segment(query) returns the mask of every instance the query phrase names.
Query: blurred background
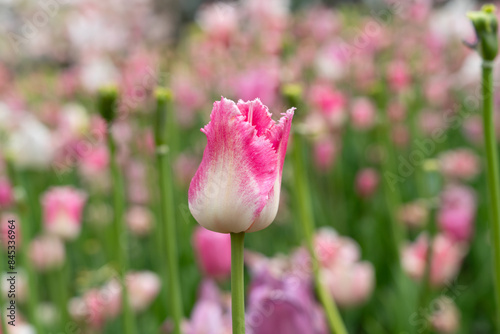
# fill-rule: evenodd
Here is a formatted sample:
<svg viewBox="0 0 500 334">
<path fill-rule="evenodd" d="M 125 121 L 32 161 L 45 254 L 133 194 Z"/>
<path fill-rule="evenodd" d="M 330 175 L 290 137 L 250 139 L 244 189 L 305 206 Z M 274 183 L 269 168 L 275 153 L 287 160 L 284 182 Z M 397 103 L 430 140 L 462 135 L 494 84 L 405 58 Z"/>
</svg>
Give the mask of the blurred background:
<svg viewBox="0 0 500 334">
<path fill-rule="evenodd" d="M 7 324 L 10 282 L 6 273 L 2 279 L 2 333 L 171 333 L 172 325 L 164 243 L 159 195 L 154 136 L 155 87 L 168 87 L 174 94 L 167 125 L 173 206 L 168 206 L 176 225 L 185 334 L 230 333 L 230 237 L 201 229 L 190 214 L 186 194 L 207 142 L 199 129 L 208 123 L 213 103 L 223 97 L 248 101 L 259 97 L 276 119 L 291 106 L 296 107 L 289 152 L 285 162 L 279 212 L 274 223 L 267 229 L 245 236 L 247 333 L 321 334 L 330 332 L 313 287 L 310 264 L 300 226 L 299 201 L 311 202 L 316 229 L 314 240 L 324 284 L 337 303 L 349 333 L 495 333 L 491 246 L 489 237 L 480 89 L 480 57 L 461 42 L 477 39 L 465 12 L 479 8 L 480 2 L 461 0 L 393 0 L 349 1 L 245 0 L 228 2 L 152 0 L 42 0 L 38 1 L 0 0 L 0 223 L 3 273 L 11 271 L 7 250 L 12 234 L 7 220 L 16 220 L 16 327 Z M 113 154 L 106 143 L 107 126 L 97 111 L 97 91 L 110 83 L 119 88 L 118 115 L 110 130 L 117 144 Z M 113 185 L 110 168 L 115 157 L 123 180 L 123 213 L 114 225 Z M 292 158 L 296 141 L 304 142 L 303 175 L 311 194 L 297 193 L 297 160 Z M 120 253 L 127 258 L 126 285 L 133 315 L 127 318 L 123 314 Z M 292 100 L 284 91 L 298 92 Z"/>
</svg>

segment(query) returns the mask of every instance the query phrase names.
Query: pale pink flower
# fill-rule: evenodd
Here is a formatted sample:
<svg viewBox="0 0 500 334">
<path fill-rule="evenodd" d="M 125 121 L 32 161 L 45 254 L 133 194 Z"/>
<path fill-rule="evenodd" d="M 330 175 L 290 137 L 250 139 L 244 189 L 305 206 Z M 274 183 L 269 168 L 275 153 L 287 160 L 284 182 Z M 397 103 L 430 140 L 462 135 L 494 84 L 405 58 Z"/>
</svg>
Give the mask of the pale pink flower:
<svg viewBox="0 0 500 334">
<path fill-rule="evenodd" d="M 350 238 L 339 236 L 333 228 L 326 227 L 319 229 L 314 238 L 314 249 L 322 267 L 327 267 L 334 266 L 338 264 L 352 264 L 360 259 L 360 249 L 358 244 Z"/>
<path fill-rule="evenodd" d="M 231 36 L 235 33 L 238 28 L 239 17 L 237 8 L 233 5 L 221 2 L 208 5 L 202 7 L 198 14 L 197 21 L 201 28 L 212 38 L 224 44 L 228 43 Z"/>
<path fill-rule="evenodd" d="M 140 236 L 145 236 L 149 234 L 153 226 L 153 215 L 150 210 L 146 207 L 138 205 L 134 205 L 127 210 L 126 215 L 126 222 L 129 229 L 133 235 Z"/>
<path fill-rule="evenodd" d="M 53 269 L 60 268 L 64 263 L 66 255 L 64 245 L 60 239 L 54 236 L 50 236 L 41 236 L 34 238 L 29 246 L 29 257 L 35 269 L 39 271 L 47 271 Z"/>
<path fill-rule="evenodd" d="M 324 283 L 331 293 L 335 301 L 339 306 L 344 307 L 356 306 L 365 302 L 370 297 L 374 287 L 374 269 L 371 263 L 362 261 L 349 264 L 341 264 L 321 269 L 321 277 Z"/>
<path fill-rule="evenodd" d="M 443 114 L 430 110 L 425 110 L 420 112 L 419 119 L 418 121 L 420 129 L 424 135 L 433 137 L 438 135 L 441 133 L 438 131 L 444 131 L 446 128 L 445 118 Z"/>
<path fill-rule="evenodd" d="M 477 176 L 480 171 L 480 164 L 478 156 L 472 151 L 468 149 L 455 149 L 457 150 L 448 151 L 444 153 L 439 156 L 439 162 L 441 171 L 446 177 L 454 179 L 459 179 L 468 180 L 472 179 Z"/>
<path fill-rule="evenodd" d="M 472 115 L 464 121 L 463 131 L 468 139 L 473 143 L 478 145 L 482 143 L 484 139 L 483 134 L 483 123 L 482 116 L 478 115 Z"/>
<path fill-rule="evenodd" d="M 109 164 L 109 151 L 105 145 L 98 145 L 93 147 L 85 154 L 81 158 L 79 167 L 82 174 L 89 178 L 97 176 L 102 173 L 106 171 Z"/>
<path fill-rule="evenodd" d="M 369 197 L 374 194 L 377 189 L 379 182 L 379 173 L 375 169 L 371 168 L 365 168 L 358 172 L 356 176 L 356 190 L 358 194 L 362 197 Z"/>
<path fill-rule="evenodd" d="M 43 194 L 41 201 L 42 202 L 44 223 L 45 228 L 49 233 L 60 237 L 69 240 L 75 239 L 78 235 L 80 233 L 82 221 L 82 213 L 87 197 L 86 193 L 71 187 L 53 187 Z"/>
<path fill-rule="evenodd" d="M 437 217 L 438 224 L 445 234 L 459 241 L 465 241 L 470 239 L 473 233 L 476 210 L 476 200 L 474 190 L 466 186 L 454 185 L 450 185 L 445 189 L 441 195 L 441 205 Z"/>
<path fill-rule="evenodd" d="M 235 94 L 243 100 L 252 100 L 259 98 L 264 105 L 272 106 L 275 104 L 278 96 L 280 83 L 279 74 L 279 69 L 277 61 L 271 59 L 267 60 L 269 65 L 255 67 L 246 71 L 236 78 L 235 85 Z"/>
<path fill-rule="evenodd" d="M 373 127 L 375 121 L 376 111 L 374 104 L 370 100 L 366 98 L 357 98 L 352 102 L 351 113 L 351 121 L 354 128 L 362 130 L 369 129 Z"/>
<path fill-rule="evenodd" d="M 392 132 L 392 139 L 397 146 L 400 147 L 405 147 L 408 143 L 410 139 L 410 136 L 408 128 L 403 124 L 397 124 L 393 127 Z"/>
<path fill-rule="evenodd" d="M 454 241 L 443 234 L 439 234 L 434 238 L 433 245 L 433 250 L 431 264 L 430 283 L 435 286 L 440 286 L 452 280 L 457 274 L 460 268 L 462 260 L 466 251 L 463 245 Z M 428 247 L 429 242 L 427 234 L 421 234 L 415 242 L 406 246 L 403 250 L 402 257 L 402 266 L 406 273 L 411 277 L 418 280 L 422 279 L 425 271 L 425 266 Z"/>
<path fill-rule="evenodd" d="M 441 296 L 433 303 L 438 307 L 434 307 L 434 312 L 431 317 L 431 323 L 434 329 L 438 332 L 442 334 L 453 334 L 457 332 L 460 326 L 460 312 L 451 298 L 445 296 Z"/>
<path fill-rule="evenodd" d="M 201 130 L 206 134 L 208 143 L 205 149 L 202 162 L 191 183 L 189 191 L 189 208 L 196 220 L 205 228 L 222 233 L 235 232 L 252 232 L 260 230 L 271 224 L 275 217 L 278 209 L 282 170 L 293 116 L 293 109 L 288 110 L 276 125 L 267 108 L 258 99 L 246 102 L 241 101 L 237 104 L 223 97 L 220 102 L 215 102 L 210 123 Z"/>
<path fill-rule="evenodd" d="M 210 231 L 200 226 L 196 228 L 196 229 L 193 235 L 193 244 L 198 264 L 201 270 L 206 276 L 218 279 L 224 279 L 229 277 L 231 269 L 231 243 L 229 234 L 224 234 Z"/>
<path fill-rule="evenodd" d="M 130 305 L 135 312 L 139 312 L 145 310 L 152 303 L 159 293 L 161 286 L 160 278 L 154 272 L 148 271 L 143 271 L 139 272 L 134 272 L 126 274 L 126 284 Z"/>
</svg>

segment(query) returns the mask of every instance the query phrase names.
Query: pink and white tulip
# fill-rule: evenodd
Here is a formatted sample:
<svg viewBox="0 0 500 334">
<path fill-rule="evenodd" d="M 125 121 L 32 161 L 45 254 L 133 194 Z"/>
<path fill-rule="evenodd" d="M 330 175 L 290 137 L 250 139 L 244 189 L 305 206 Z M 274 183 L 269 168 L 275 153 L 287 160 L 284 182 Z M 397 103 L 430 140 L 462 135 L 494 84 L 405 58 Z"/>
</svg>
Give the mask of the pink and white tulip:
<svg viewBox="0 0 500 334">
<path fill-rule="evenodd" d="M 69 187 L 54 187 L 49 190 L 43 195 L 42 200 L 43 212 L 45 228 L 49 233 L 71 241 L 76 238 L 80 232 L 81 228 L 83 207 L 86 201 L 86 194 L 79 190 Z"/>
<path fill-rule="evenodd" d="M 161 281 L 157 274 L 149 271 L 142 271 L 140 272 L 135 272 L 127 274 L 126 279 L 126 284 L 128 291 L 131 308 L 136 312 L 144 311 L 153 301 L 157 296 L 161 287 Z"/>
<path fill-rule="evenodd" d="M 66 256 L 64 245 L 60 239 L 56 237 L 46 235 L 48 236 L 41 236 L 33 239 L 29 247 L 29 257 L 36 270 L 45 271 L 60 268 L 64 264 Z"/>
<path fill-rule="evenodd" d="M 215 103 L 211 115 L 211 122 L 201 130 L 207 135 L 207 143 L 201 164 L 190 184 L 189 195 L 189 209 L 200 225 L 215 232 L 226 233 L 253 232 L 263 229 L 272 223 L 278 210 L 282 171 L 293 115 L 293 109 L 288 110 L 277 124 L 273 121 L 267 107 L 258 99 L 246 102 L 240 100 L 237 104 L 230 100 L 224 98 Z"/>
</svg>

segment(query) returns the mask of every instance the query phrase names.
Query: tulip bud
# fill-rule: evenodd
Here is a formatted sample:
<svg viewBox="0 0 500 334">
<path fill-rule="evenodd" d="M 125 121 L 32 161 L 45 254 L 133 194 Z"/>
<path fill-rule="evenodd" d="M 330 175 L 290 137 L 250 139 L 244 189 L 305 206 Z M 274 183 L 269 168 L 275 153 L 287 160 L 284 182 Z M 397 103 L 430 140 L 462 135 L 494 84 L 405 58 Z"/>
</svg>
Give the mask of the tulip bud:
<svg viewBox="0 0 500 334">
<path fill-rule="evenodd" d="M 116 87 L 112 85 L 108 85 L 110 86 L 105 86 L 100 89 L 98 93 L 98 110 L 102 117 L 109 123 L 113 122 L 116 116 L 116 107 L 118 96 L 118 91 Z"/>
<path fill-rule="evenodd" d="M 497 38 L 498 23 L 496 15 L 496 6 L 489 4 L 491 5 L 484 5 L 480 11 L 469 12 L 467 15 L 472 22 L 478 39 L 476 46 L 479 53 L 484 61 L 493 61 L 497 55 L 498 51 L 498 36 Z"/>
<path fill-rule="evenodd" d="M 139 312 L 145 310 L 157 296 L 160 290 L 161 284 L 159 277 L 155 273 L 148 271 L 141 272 L 136 272 L 127 274 L 126 278 L 127 290 L 128 290 L 131 307 L 134 311 Z"/>
<path fill-rule="evenodd" d="M 75 239 L 78 235 L 81 229 L 82 215 L 83 208 L 87 197 L 85 193 L 76 189 L 69 187 L 53 187 L 42 196 L 42 202 L 45 228 L 49 233 L 60 237 L 64 239 L 71 240 Z"/>
<path fill-rule="evenodd" d="M 45 271 L 61 267 L 65 260 L 65 250 L 64 245 L 61 240 L 55 237 L 49 236 L 36 237 L 31 243 L 29 250 L 29 256 L 31 261 L 36 269 L 40 271 Z"/>
</svg>

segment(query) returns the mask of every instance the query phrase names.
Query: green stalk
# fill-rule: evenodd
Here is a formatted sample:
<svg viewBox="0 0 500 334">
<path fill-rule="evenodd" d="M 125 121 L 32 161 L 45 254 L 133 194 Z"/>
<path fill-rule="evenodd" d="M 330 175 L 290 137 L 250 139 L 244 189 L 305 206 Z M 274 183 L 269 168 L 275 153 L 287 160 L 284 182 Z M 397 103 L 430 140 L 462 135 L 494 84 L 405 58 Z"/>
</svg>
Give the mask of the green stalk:
<svg viewBox="0 0 500 334">
<path fill-rule="evenodd" d="M 33 225 L 33 217 L 30 216 L 28 212 L 28 206 L 26 202 L 27 190 L 26 183 L 21 172 L 17 172 L 14 167 L 10 162 L 7 162 L 7 167 L 10 179 L 14 187 L 20 190 L 21 196 L 20 198 L 16 199 L 16 205 L 20 220 L 15 222 L 18 235 L 22 235 L 24 245 L 22 250 L 18 247 L 20 246 L 16 241 L 16 254 L 20 255 L 21 262 L 25 269 L 27 274 L 28 286 L 28 300 L 27 311 L 28 319 L 35 328 L 37 333 L 42 333 L 44 332 L 36 313 L 36 308 L 39 303 L 37 285 L 37 276 L 34 271 L 32 264 L 29 258 L 28 251 L 29 244 L 33 236 L 31 228 Z M 15 270 L 17 273 L 17 264 Z"/>
<path fill-rule="evenodd" d="M 170 155 L 167 140 L 166 124 L 167 118 L 167 109 L 170 105 L 172 98 L 170 91 L 158 87 L 155 93 L 157 102 L 156 125 L 156 136 L 155 134 L 158 174 L 159 172 L 160 202 L 160 230 L 163 235 L 165 248 L 163 251 L 166 255 L 167 266 L 168 284 L 170 295 L 170 307 L 174 324 L 174 334 L 181 334 L 181 324 L 183 313 L 178 264 L 178 254 L 175 221 L 175 214 L 174 191 L 171 172 Z"/>
<path fill-rule="evenodd" d="M 498 155 L 494 125 L 493 106 L 493 64 L 489 62 L 483 62 L 482 71 L 483 116 L 485 143 L 487 166 L 487 174 L 489 203 L 491 231 L 491 240 L 493 249 L 494 271 L 494 279 L 496 306 L 497 322 L 500 322 L 500 184 Z"/>
<path fill-rule="evenodd" d="M 239 233 L 231 233 L 231 289 L 232 325 L 232 330 L 233 334 L 245 334 L 245 321 L 244 288 L 244 242 L 245 232 Z"/>
<path fill-rule="evenodd" d="M 320 277 L 319 263 L 315 252 L 313 240 L 315 228 L 314 216 L 312 207 L 310 191 L 307 176 L 305 162 L 307 160 L 304 153 L 304 140 L 297 132 L 293 132 L 293 143 L 292 162 L 295 187 L 294 192 L 298 215 L 297 221 L 300 223 L 300 230 L 311 258 L 311 262 L 315 286 L 318 297 L 324 308 L 329 326 L 333 333 L 338 334 L 347 334 L 346 328 L 341 317 L 338 309 L 331 295 L 325 288 Z M 287 85 L 283 87 L 282 93 L 287 102 L 289 107 L 302 106 L 302 88 L 298 85 Z"/>
<path fill-rule="evenodd" d="M 303 138 L 294 132 L 293 143 L 293 154 L 292 152 L 296 201 L 298 213 L 298 219 L 301 224 L 301 231 L 311 258 L 314 280 L 317 293 L 320 301 L 324 307 L 329 326 L 333 333 L 338 334 L 348 334 L 341 317 L 337 307 L 330 293 L 325 288 L 321 281 L 318 261 L 316 255 L 313 242 L 314 230 L 314 218 L 309 187 L 307 180 L 306 168 L 304 164 L 305 159 L 303 152 Z"/>
<path fill-rule="evenodd" d="M 126 274 L 129 268 L 128 257 L 128 237 L 124 222 L 124 202 L 123 193 L 124 195 L 123 183 L 120 169 L 116 160 L 116 146 L 111 132 L 109 128 L 108 135 L 108 145 L 110 153 L 110 164 L 112 181 L 113 203 L 114 212 L 113 227 L 115 234 L 115 258 L 117 262 L 122 290 L 123 302 L 123 314 L 122 318 L 124 327 L 123 330 L 125 334 L 132 334 L 136 333 L 136 329 L 135 318 L 130 306 L 129 298 L 125 280 Z"/>
</svg>

